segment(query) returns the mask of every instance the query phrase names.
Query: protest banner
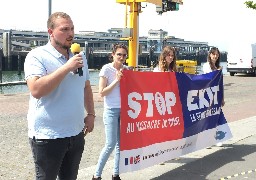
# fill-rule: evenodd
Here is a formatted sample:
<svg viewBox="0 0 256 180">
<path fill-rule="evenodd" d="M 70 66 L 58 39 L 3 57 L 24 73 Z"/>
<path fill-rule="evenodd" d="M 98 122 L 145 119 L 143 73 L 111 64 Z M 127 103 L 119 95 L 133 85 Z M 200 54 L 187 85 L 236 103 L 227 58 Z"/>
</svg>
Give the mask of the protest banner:
<svg viewBox="0 0 256 180">
<path fill-rule="evenodd" d="M 139 170 L 202 149 L 231 138 L 232 134 L 230 130 L 221 108 L 221 104 L 223 97 L 223 77 L 221 71 L 215 71 L 210 73 L 199 75 L 171 72 L 142 72 L 126 70 L 120 83 L 121 97 L 121 121 L 120 144 L 120 173 Z"/>
</svg>

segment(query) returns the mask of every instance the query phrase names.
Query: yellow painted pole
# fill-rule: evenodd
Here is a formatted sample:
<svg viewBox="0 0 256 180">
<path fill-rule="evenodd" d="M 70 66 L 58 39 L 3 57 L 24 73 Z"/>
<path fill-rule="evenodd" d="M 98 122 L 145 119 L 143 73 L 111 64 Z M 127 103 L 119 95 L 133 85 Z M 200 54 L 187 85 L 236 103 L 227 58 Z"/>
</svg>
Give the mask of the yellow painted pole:
<svg viewBox="0 0 256 180">
<path fill-rule="evenodd" d="M 139 22 L 140 4 L 142 3 L 135 2 L 135 0 L 133 2 L 129 4 L 130 6 L 130 27 L 132 30 L 132 38 L 129 39 L 129 55 L 128 66 L 137 67 L 138 65 L 138 55 L 139 33 L 138 28 L 139 30 Z"/>
<path fill-rule="evenodd" d="M 130 22 L 129 27 L 132 31 L 132 36 L 128 38 L 120 38 L 123 39 L 128 39 L 129 43 L 129 56 L 126 62 L 128 63 L 128 66 L 133 66 L 131 67 L 137 68 L 138 66 L 138 61 L 139 41 L 139 14 L 141 11 L 141 2 L 147 2 L 152 3 L 159 6 L 162 6 L 162 0 L 116 0 L 117 3 L 125 4 L 126 5 L 125 22 L 125 28 L 127 25 L 127 15 L 128 17 L 127 10 L 127 6 L 131 7 L 130 8 L 129 15 L 129 20 Z M 171 0 L 180 4 L 183 4 L 183 0 Z"/>
<path fill-rule="evenodd" d="M 129 44 L 129 56 L 126 62 L 128 63 L 128 66 L 131 66 L 135 68 L 138 67 L 138 63 L 139 39 L 139 13 L 141 13 L 141 2 L 147 2 L 152 3 L 156 5 L 162 5 L 162 0 L 116 0 L 116 2 L 122 4 L 126 5 L 125 22 L 125 28 L 127 25 L 127 15 L 128 17 L 127 10 L 127 6 L 131 7 L 130 8 L 129 13 L 129 27 L 132 31 L 132 35 L 128 38 L 121 38 L 128 40 Z"/>
</svg>

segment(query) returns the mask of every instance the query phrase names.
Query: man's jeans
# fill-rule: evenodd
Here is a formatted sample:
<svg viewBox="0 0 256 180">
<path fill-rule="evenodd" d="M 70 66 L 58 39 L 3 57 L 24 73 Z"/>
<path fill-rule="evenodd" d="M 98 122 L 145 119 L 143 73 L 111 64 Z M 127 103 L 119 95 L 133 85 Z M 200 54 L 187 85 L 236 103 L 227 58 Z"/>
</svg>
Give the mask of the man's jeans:
<svg viewBox="0 0 256 180">
<path fill-rule="evenodd" d="M 58 175 L 59 180 L 75 180 L 77 177 L 80 162 L 84 148 L 85 141 L 83 131 L 81 133 L 75 136 L 71 137 L 55 139 L 37 139 L 33 138 L 33 139 L 29 138 L 29 142 L 31 146 L 32 151 L 35 165 L 36 180 L 56 180 Z"/>
</svg>

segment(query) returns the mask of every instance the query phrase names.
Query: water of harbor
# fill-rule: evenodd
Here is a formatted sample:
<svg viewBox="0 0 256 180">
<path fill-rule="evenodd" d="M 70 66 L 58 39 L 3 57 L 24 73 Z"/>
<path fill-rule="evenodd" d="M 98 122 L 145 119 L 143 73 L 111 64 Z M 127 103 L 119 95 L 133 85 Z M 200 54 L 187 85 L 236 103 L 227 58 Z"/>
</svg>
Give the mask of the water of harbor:
<svg viewBox="0 0 256 180">
<path fill-rule="evenodd" d="M 0 86 L 0 94 L 9 94 L 20 93 L 24 93 L 28 92 L 28 88 L 27 85 L 9 85 L 7 86 Z M 21 72 L 19 76 L 19 73 L 16 71 L 3 71 L 2 74 L 2 83 L 6 82 L 23 81 L 24 81 L 24 72 Z M 99 72 L 98 70 L 94 70 L 89 72 L 91 85 L 98 85 L 98 81 L 99 77 L 98 76 Z"/>
<path fill-rule="evenodd" d="M 28 92 L 28 90 L 27 85 L 12 85 L 10 86 L 0 86 L 0 94 L 7 94 L 20 93 L 24 93 Z M 24 81 L 24 72 L 21 72 L 20 76 L 19 73 L 16 71 L 5 71 L 3 72 L 2 73 L 2 82 L 7 82 L 20 81 Z M 97 70 L 92 70 L 88 73 L 90 74 L 90 79 L 91 85 L 98 85 L 99 76 L 99 71 Z M 223 68 L 223 73 L 224 75 L 227 74 L 226 65 L 228 63 L 224 62 L 220 64 Z M 201 69 L 201 68 L 202 67 L 198 68 Z M 201 73 L 200 71 L 199 74 Z"/>
</svg>

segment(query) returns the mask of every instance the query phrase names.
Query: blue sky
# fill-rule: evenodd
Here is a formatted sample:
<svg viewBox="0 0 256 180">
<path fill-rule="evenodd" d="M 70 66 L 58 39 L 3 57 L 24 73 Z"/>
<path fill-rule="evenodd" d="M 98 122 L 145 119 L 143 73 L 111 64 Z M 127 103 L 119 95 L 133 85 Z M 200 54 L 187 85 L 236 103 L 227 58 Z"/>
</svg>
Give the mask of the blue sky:
<svg viewBox="0 0 256 180">
<path fill-rule="evenodd" d="M 250 43 L 256 42 L 256 10 L 247 9 L 243 3 L 246 0 L 183 0 L 184 4 L 180 7 L 180 11 L 163 13 L 160 17 L 155 10 L 155 5 L 148 3 L 142 3 L 143 8 L 143 12 L 139 14 L 139 30 L 140 36 L 147 36 L 148 30 L 152 29 L 155 30 L 162 29 L 168 32 L 168 35 L 193 41 L 202 41 L 218 47 L 222 50 L 228 50 L 229 45 L 243 41 Z M 125 6 L 121 4 L 116 3 L 116 0 L 52 0 L 52 12 L 59 11 L 67 12 L 72 18 L 74 22 L 76 32 L 85 30 L 100 31 L 106 32 L 109 28 L 123 28 L 125 25 Z M 46 23 L 48 16 L 48 0 L 10 0 L 1 2 L 0 21 L 0 28 L 5 29 L 31 30 L 38 31 L 46 31 Z"/>
</svg>

